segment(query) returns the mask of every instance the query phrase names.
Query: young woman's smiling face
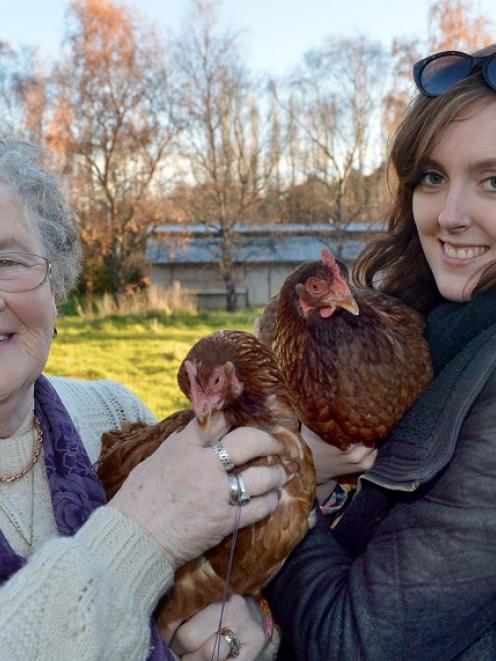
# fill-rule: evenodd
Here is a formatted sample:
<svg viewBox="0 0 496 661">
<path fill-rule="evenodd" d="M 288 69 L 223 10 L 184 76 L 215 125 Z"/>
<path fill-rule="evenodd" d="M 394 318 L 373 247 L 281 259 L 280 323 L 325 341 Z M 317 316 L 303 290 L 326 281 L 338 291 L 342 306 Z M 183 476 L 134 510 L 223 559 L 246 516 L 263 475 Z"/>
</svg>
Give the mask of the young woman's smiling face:
<svg viewBox="0 0 496 661">
<path fill-rule="evenodd" d="M 466 116 L 448 125 L 426 159 L 421 177 L 413 196 L 413 214 L 422 248 L 440 293 L 448 300 L 460 302 L 469 298 L 483 268 L 496 260 L 496 105 L 496 101 L 471 110 Z"/>
</svg>

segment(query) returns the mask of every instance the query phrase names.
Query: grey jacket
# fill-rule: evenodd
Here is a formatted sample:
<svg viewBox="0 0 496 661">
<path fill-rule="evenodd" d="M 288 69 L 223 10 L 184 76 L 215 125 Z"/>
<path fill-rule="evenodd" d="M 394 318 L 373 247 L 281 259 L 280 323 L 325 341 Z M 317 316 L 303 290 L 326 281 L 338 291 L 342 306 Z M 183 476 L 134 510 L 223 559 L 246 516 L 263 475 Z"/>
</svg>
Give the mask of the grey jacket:
<svg viewBox="0 0 496 661">
<path fill-rule="evenodd" d="M 323 516 L 316 527 L 296 549 L 266 593 L 277 618 L 298 659 L 319 659 L 388 661 L 399 660 L 496 660 L 496 326 L 490 327 L 452 361 L 450 369 L 438 376 L 434 390 L 428 390 L 386 443 L 374 468 L 363 478 L 394 493 L 395 503 L 375 531 L 364 553 L 355 556 L 338 543 Z M 280 659 L 294 658 L 289 652 L 281 650 Z M 421 426 L 424 433 L 415 436 Z"/>
</svg>

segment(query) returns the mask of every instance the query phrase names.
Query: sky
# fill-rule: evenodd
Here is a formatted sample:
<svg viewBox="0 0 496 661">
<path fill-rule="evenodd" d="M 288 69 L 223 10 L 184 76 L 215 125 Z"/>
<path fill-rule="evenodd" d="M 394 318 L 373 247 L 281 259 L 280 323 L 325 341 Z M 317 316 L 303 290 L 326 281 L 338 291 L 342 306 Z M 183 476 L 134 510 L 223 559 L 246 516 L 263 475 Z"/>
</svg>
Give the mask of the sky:
<svg viewBox="0 0 496 661">
<path fill-rule="evenodd" d="M 243 32 L 242 41 L 247 62 L 254 71 L 267 72 L 274 76 L 283 75 L 295 67 L 306 51 L 321 44 L 323 39 L 330 35 L 351 36 L 362 33 L 389 46 L 395 37 L 425 38 L 430 0 L 412 0 L 405 2 L 398 0 L 224 0 L 220 14 L 227 25 Z M 5 41 L 15 48 L 25 45 L 37 46 L 41 55 L 48 59 L 56 56 L 63 33 L 65 12 L 69 2 L 65 0 L 0 0 L 0 41 Z M 177 30 L 184 22 L 189 4 L 188 0 L 129 0 L 126 4 L 136 9 L 145 20 L 161 28 Z M 480 13 L 496 22 L 496 0 L 479 0 L 473 3 Z"/>
</svg>

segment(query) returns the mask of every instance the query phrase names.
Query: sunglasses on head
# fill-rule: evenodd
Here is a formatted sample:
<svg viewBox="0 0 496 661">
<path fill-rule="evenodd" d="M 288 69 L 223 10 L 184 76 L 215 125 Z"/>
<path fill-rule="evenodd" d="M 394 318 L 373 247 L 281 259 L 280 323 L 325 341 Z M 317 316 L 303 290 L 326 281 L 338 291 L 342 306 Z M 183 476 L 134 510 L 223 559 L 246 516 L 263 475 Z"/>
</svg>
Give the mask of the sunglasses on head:
<svg viewBox="0 0 496 661">
<path fill-rule="evenodd" d="M 431 97 L 439 96 L 447 91 L 454 85 L 470 75 L 477 68 L 481 69 L 485 81 L 490 88 L 496 91 L 496 53 L 480 57 L 476 57 L 460 51 L 444 51 L 432 55 L 417 62 L 413 68 L 414 79 L 417 87 L 422 94 Z"/>
</svg>

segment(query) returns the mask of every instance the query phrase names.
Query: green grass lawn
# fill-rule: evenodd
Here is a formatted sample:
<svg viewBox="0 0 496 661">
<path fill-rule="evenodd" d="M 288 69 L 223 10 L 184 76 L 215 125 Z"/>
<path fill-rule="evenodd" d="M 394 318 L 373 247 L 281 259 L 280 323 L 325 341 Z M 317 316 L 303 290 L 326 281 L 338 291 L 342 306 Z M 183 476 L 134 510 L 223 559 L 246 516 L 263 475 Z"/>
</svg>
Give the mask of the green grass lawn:
<svg viewBox="0 0 496 661">
<path fill-rule="evenodd" d="M 53 345 L 45 373 L 83 379 L 111 379 L 126 385 L 148 405 L 158 418 L 162 418 L 188 403 L 179 389 L 176 379 L 178 368 L 190 347 L 203 336 L 218 329 L 230 328 L 253 331 L 253 321 L 261 310 L 253 308 L 233 314 L 221 312 L 202 312 L 191 316 L 181 315 L 173 316 L 157 315 L 142 317 L 110 317 L 103 319 L 87 320 L 74 316 L 62 316 L 57 320 L 58 336 Z"/>
</svg>

